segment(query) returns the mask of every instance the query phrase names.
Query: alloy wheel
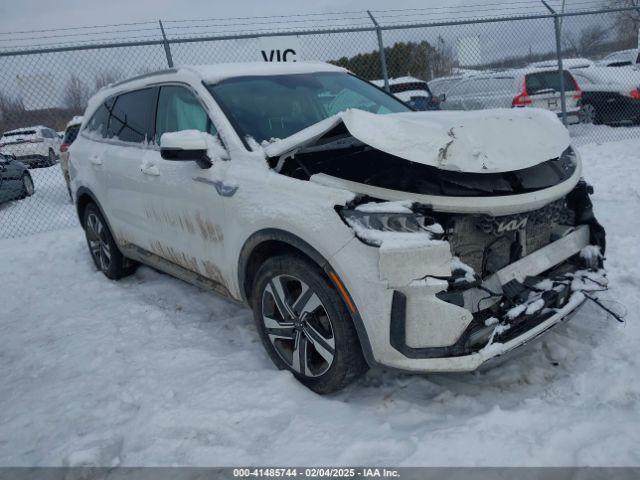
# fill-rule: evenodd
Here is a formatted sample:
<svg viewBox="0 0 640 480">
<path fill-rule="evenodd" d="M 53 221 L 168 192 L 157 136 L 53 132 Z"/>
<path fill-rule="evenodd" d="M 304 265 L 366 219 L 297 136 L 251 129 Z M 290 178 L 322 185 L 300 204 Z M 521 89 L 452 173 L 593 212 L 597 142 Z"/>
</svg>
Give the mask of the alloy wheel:
<svg viewBox="0 0 640 480">
<path fill-rule="evenodd" d="M 594 123 L 596 119 L 596 111 L 594 106 L 590 104 L 584 104 L 580 110 L 579 115 L 581 123 Z"/>
<path fill-rule="evenodd" d="M 90 213 L 87 217 L 87 237 L 91 254 L 97 264 L 104 273 L 109 269 L 111 262 L 111 252 L 107 235 L 107 231 L 99 217 L 95 213 Z"/>
<path fill-rule="evenodd" d="M 331 367 L 335 354 L 335 338 L 331 320 L 319 297 L 305 282 L 291 275 L 277 275 L 270 280 L 262 294 L 262 316 L 266 334 L 277 353 L 287 366 L 300 375 L 311 377 L 321 376 Z"/>
</svg>

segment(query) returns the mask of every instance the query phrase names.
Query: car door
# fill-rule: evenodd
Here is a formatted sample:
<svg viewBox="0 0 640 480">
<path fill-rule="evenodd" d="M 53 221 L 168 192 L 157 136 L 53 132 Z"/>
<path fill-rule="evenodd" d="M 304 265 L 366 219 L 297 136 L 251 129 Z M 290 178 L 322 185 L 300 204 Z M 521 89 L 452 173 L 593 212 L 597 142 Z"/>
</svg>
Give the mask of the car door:
<svg viewBox="0 0 640 480">
<path fill-rule="evenodd" d="M 464 94 L 468 87 L 469 80 L 460 82 L 455 85 L 447 92 L 446 91 L 445 100 L 442 104 L 443 109 L 450 110 L 464 110 Z"/>
<path fill-rule="evenodd" d="M 208 133 L 211 141 L 217 142 L 217 131 L 195 91 L 188 86 L 180 84 L 162 85 L 159 90 L 155 126 L 155 148 L 149 150 L 139 168 L 142 179 L 142 203 L 149 231 L 144 247 L 173 263 L 210 279 L 219 284 L 225 284 L 222 273 L 224 257 L 223 247 L 224 237 L 224 195 L 217 186 L 222 184 L 226 162 L 218 158 L 213 160 L 213 166 L 204 170 L 194 161 L 176 161 L 162 159 L 159 146 L 162 134 L 187 130 L 195 130 Z"/>
<path fill-rule="evenodd" d="M 153 126 L 158 88 L 148 87 L 123 93 L 117 96 L 109 108 L 110 112 L 103 151 L 92 160 L 96 167 L 104 170 L 104 181 L 107 191 L 107 201 L 105 207 L 110 224 L 119 244 L 143 245 L 151 234 L 143 205 L 145 183 L 141 173 L 140 166 L 150 151 L 148 140 L 153 137 Z"/>
</svg>

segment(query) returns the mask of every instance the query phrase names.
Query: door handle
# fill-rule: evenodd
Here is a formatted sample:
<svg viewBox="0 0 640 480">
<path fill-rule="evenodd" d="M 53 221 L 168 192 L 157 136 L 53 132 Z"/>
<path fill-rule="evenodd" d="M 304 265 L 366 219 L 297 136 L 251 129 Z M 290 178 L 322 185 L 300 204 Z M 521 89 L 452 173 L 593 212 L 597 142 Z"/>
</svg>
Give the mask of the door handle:
<svg viewBox="0 0 640 480">
<path fill-rule="evenodd" d="M 96 165 L 101 165 L 103 164 L 102 159 L 100 155 L 92 155 L 90 158 L 90 160 L 91 164 Z"/>
<path fill-rule="evenodd" d="M 141 166 L 141 172 L 144 174 L 153 176 L 157 176 L 161 175 L 156 165 L 150 164 L 149 165 L 145 165 Z"/>
</svg>

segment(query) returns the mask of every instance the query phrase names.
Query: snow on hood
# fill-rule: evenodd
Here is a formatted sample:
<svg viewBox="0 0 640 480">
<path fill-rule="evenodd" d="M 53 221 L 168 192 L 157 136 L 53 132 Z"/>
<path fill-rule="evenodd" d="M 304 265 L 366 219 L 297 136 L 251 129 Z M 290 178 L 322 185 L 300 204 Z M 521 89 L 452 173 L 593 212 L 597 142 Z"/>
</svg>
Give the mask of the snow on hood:
<svg viewBox="0 0 640 480">
<path fill-rule="evenodd" d="M 354 138 L 376 149 L 410 161 L 439 168 L 445 170 L 475 173 L 496 173 L 524 169 L 559 156 L 569 146 L 570 140 L 568 132 L 554 113 L 541 109 L 527 108 L 523 109 L 496 109 L 460 112 L 447 111 L 429 112 L 413 112 L 379 115 L 355 109 L 351 109 L 326 119 L 282 140 L 276 141 L 265 148 L 265 153 L 270 157 L 276 157 L 312 144 L 321 137 L 342 122 Z"/>
</svg>

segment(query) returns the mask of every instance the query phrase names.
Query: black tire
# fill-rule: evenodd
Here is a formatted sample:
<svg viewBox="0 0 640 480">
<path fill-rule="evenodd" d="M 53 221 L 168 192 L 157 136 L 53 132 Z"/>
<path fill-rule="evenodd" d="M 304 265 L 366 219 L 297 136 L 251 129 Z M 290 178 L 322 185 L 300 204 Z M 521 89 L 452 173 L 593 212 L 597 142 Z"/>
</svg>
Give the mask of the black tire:
<svg viewBox="0 0 640 480">
<path fill-rule="evenodd" d="M 21 198 L 24 198 L 32 196 L 35 190 L 33 182 L 31 175 L 27 172 L 25 172 L 22 177 L 22 181 L 23 189 L 22 193 Z"/>
<path fill-rule="evenodd" d="M 252 293 L 252 304 L 256 326 L 264 346 L 277 368 L 290 370 L 301 383 L 317 393 L 324 394 L 340 390 L 364 373 L 368 368 L 350 315 L 343 300 L 319 266 L 301 256 L 290 254 L 284 254 L 266 260 L 258 270 L 254 279 Z M 286 297 L 289 315 L 283 316 L 273 293 L 274 289 L 283 293 L 279 298 Z M 296 350 L 300 353 L 296 364 Z M 330 363 L 325 359 L 332 356 Z M 278 322 L 274 329 L 274 321 Z M 271 328 L 266 325 L 267 320 Z"/>
<path fill-rule="evenodd" d="M 57 161 L 55 153 L 53 149 L 49 149 L 46 165 L 48 166 L 52 166 L 56 164 Z"/>
<path fill-rule="evenodd" d="M 127 276 L 133 273 L 137 267 L 137 263 L 124 257 L 118 248 L 115 242 L 107 224 L 99 210 L 95 204 L 91 203 L 85 207 L 84 213 L 83 224 L 88 247 L 91 256 L 97 269 L 110 279 L 119 279 Z"/>
</svg>

